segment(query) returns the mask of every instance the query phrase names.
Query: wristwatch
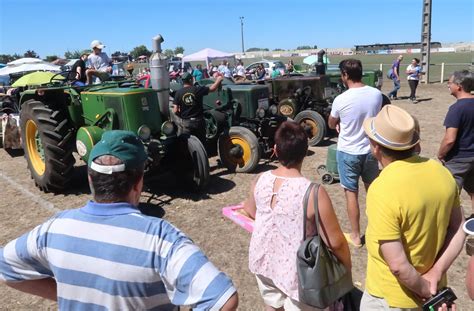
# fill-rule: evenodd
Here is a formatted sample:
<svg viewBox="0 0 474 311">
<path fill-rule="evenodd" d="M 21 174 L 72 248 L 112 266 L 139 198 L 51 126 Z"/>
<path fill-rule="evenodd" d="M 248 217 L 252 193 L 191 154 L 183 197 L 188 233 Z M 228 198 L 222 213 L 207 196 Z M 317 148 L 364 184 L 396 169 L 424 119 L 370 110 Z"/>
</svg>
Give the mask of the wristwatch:
<svg viewBox="0 0 474 311">
<path fill-rule="evenodd" d="M 473 256 L 474 254 L 474 237 L 469 237 L 466 242 L 466 252 L 468 256 Z"/>
</svg>

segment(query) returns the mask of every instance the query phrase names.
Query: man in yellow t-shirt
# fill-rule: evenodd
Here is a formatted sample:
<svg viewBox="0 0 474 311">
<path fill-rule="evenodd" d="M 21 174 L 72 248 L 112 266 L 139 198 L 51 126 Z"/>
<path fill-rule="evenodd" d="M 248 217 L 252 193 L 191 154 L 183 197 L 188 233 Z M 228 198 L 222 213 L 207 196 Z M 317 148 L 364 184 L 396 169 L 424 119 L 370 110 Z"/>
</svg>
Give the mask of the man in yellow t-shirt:
<svg viewBox="0 0 474 311">
<path fill-rule="evenodd" d="M 438 288 L 446 285 L 446 272 L 462 248 L 465 236 L 462 230 L 463 217 L 456 184 L 450 173 L 439 162 L 421 157 L 415 153 L 415 147 L 420 143 L 414 120 L 404 109 L 388 104 L 373 118 L 365 119 L 364 130 L 370 140 L 372 154 L 384 166 L 381 174 L 370 186 L 367 196 L 367 209 L 368 225 L 366 233 L 366 242 L 368 253 L 366 288 L 361 304 L 361 310 L 391 310 L 391 308 L 403 310 L 418 310 L 422 304 L 422 298 L 427 298 L 436 293 Z"/>
</svg>

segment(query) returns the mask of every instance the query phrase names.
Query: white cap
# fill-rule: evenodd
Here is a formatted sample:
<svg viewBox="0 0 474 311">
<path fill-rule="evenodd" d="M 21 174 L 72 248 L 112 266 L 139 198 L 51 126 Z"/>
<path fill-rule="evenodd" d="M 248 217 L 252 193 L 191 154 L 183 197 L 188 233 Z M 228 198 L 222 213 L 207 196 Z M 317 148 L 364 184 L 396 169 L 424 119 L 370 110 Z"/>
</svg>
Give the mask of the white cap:
<svg viewBox="0 0 474 311">
<path fill-rule="evenodd" d="M 106 47 L 101 41 L 97 40 L 93 40 L 90 45 L 91 49 L 95 48 L 102 49 Z"/>
</svg>

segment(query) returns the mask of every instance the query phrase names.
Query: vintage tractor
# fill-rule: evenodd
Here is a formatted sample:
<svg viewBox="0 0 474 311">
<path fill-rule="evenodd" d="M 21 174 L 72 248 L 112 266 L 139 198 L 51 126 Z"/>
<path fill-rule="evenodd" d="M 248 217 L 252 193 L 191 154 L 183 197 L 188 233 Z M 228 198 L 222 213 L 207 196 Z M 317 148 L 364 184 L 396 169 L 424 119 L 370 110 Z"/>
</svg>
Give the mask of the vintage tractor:
<svg viewBox="0 0 474 311">
<path fill-rule="evenodd" d="M 204 189 L 209 179 L 209 166 L 207 154 L 204 147 L 196 137 L 176 137 L 176 125 L 168 119 L 169 113 L 168 101 L 160 101 L 164 97 L 168 97 L 168 91 L 141 88 L 128 82 L 110 82 L 87 87 L 73 87 L 58 80 L 59 85 L 25 91 L 21 97 L 20 126 L 25 155 L 31 175 L 38 187 L 45 192 L 59 192 L 65 189 L 72 176 L 75 160 L 72 152 L 76 151 L 83 160 L 87 161 L 92 147 L 99 141 L 103 132 L 116 129 L 130 130 L 138 134 L 145 146 L 149 156 L 146 165 L 146 178 L 170 171 L 198 189 Z M 161 35 L 153 39 L 155 53 L 151 56 L 152 70 L 165 70 L 160 76 L 167 75 L 166 66 L 166 59 L 161 53 Z"/>
<path fill-rule="evenodd" d="M 264 81 L 271 91 L 271 101 L 278 105 L 278 113 L 293 119 L 304 127 L 309 137 L 309 142 L 310 146 L 317 146 L 328 134 L 333 133 L 327 126 L 327 121 L 331 110 L 332 104 L 336 96 L 346 90 L 342 83 L 339 70 L 328 70 L 325 75 L 318 75 L 314 72 L 307 75 L 290 75 Z M 382 71 L 364 71 L 362 81 L 366 84 L 380 89 L 383 82 Z M 389 99 L 384 95 L 384 104 L 390 103 Z"/>
<path fill-rule="evenodd" d="M 237 84 L 225 78 L 219 90 L 204 97 L 204 104 L 206 124 L 206 150 L 210 156 L 219 155 L 221 163 L 231 171 L 247 173 L 255 169 L 261 158 L 270 158 L 273 153 L 274 139 L 275 132 L 280 124 L 288 119 L 277 114 L 277 106 L 269 107 L 269 92 L 267 86 L 254 84 Z M 200 85 L 208 85 L 214 83 L 214 79 L 204 79 L 199 82 Z M 174 85 L 174 88 L 178 88 L 182 85 Z"/>
<path fill-rule="evenodd" d="M 208 153 L 215 154 L 212 146 L 217 146 L 217 151 L 223 165 L 229 169 L 238 172 L 249 172 L 254 170 L 261 158 L 268 158 L 273 154 L 274 136 L 279 125 L 287 119 L 286 117 L 278 116 L 276 107 L 269 107 L 269 92 L 266 86 L 254 84 L 236 84 L 229 80 L 225 79 L 220 90 L 209 94 L 204 99 L 206 121 L 207 125 Z M 210 79 L 206 79 L 199 82 L 204 85 L 214 82 Z"/>
</svg>

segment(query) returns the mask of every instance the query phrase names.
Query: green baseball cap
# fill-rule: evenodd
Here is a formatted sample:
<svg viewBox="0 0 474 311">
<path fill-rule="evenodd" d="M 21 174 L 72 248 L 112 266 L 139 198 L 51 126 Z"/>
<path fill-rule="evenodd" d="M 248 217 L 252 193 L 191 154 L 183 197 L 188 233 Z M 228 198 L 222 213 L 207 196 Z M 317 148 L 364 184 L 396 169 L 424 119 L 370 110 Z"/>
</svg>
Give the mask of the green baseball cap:
<svg viewBox="0 0 474 311">
<path fill-rule="evenodd" d="M 189 72 L 185 72 L 181 77 L 182 81 L 192 81 L 192 77 L 193 78 L 191 74 Z"/>
<path fill-rule="evenodd" d="M 134 169 L 143 167 L 147 158 L 147 154 L 141 141 L 137 135 L 131 131 L 117 130 L 105 131 L 100 141 L 92 148 L 88 162 L 88 166 L 92 169 L 100 173 L 109 174 L 124 171 L 128 169 Z M 121 160 L 124 164 L 116 165 L 101 165 L 94 162 L 92 160 L 104 155 L 111 155 Z"/>
</svg>

